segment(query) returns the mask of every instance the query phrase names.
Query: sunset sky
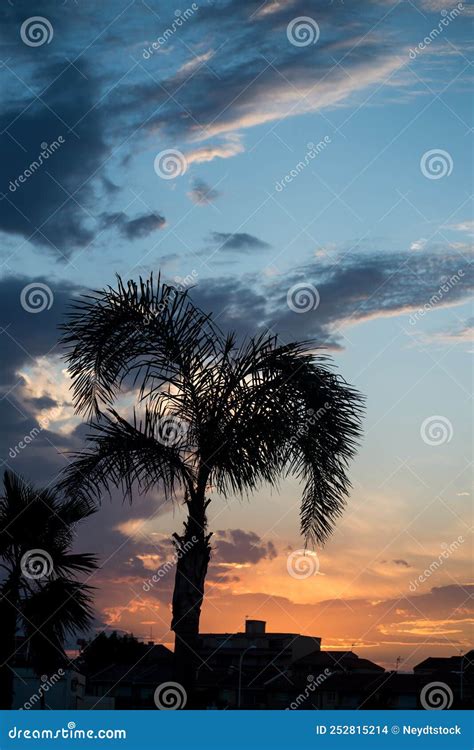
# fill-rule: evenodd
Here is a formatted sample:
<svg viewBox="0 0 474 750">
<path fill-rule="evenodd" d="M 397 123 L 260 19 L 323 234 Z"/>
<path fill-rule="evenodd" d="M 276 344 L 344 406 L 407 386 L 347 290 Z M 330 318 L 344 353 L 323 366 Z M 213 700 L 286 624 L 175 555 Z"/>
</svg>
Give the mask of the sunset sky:
<svg viewBox="0 0 474 750">
<path fill-rule="evenodd" d="M 472 328 L 472 103 L 470 97 L 473 5 L 432 0 L 267 0 L 207 0 L 187 5 L 156 1 L 12 0 L 0 8 L 1 149 L 0 224 L 0 392 L 2 464 L 41 485 L 52 483 L 69 460 L 65 452 L 81 448 L 87 430 L 71 405 L 69 382 L 56 342 L 68 303 L 85 289 L 114 284 L 116 272 L 129 279 L 161 270 L 168 281 L 192 280 L 191 298 L 214 313 L 221 327 L 246 335 L 270 328 L 285 341 L 309 338 L 330 350 L 340 373 L 367 396 L 363 444 L 350 472 L 353 488 L 344 514 L 328 544 L 306 560 L 310 575 L 288 573 L 289 555 L 305 546 L 299 532 L 300 486 L 288 479 L 277 493 L 264 486 L 248 499 L 214 496 L 209 510 L 214 549 L 202 617 L 202 632 L 230 632 L 242 629 L 246 616 L 266 620 L 268 630 L 320 636 L 323 648 L 348 648 L 391 669 L 399 656 L 406 670 L 429 655 L 453 655 L 472 646 Z M 118 491 L 79 532 L 78 549 L 99 553 L 102 567 L 94 576 L 97 628 L 116 628 L 172 646 L 170 615 L 173 570 L 146 591 L 143 584 L 171 557 L 170 533 L 181 530 L 184 515 L 158 492 L 125 505 Z M 300 284 L 317 295 L 308 311 L 294 310 L 294 286 Z M 44 164 L 25 177 L 28 165 L 51 143 L 56 143 Z M 42 17 L 40 37 L 28 36 L 28 19 Z M 178 173 L 164 173 L 168 149 Z"/>
</svg>

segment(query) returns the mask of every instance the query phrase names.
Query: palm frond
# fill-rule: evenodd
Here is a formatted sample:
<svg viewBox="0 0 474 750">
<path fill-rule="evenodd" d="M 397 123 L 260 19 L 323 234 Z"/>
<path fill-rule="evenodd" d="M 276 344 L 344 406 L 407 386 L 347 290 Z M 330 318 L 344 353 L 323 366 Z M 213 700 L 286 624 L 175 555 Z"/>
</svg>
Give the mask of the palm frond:
<svg viewBox="0 0 474 750">
<path fill-rule="evenodd" d="M 168 496 L 173 497 L 177 489 L 186 486 L 189 474 L 179 444 L 173 443 L 169 445 L 158 439 L 160 427 L 159 415 L 147 409 L 143 421 L 136 420 L 132 425 L 112 409 L 110 415 L 102 415 L 102 422 L 90 424 L 92 431 L 87 437 L 89 448 L 74 455 L 73 460 L 65 471 L 62 481 L 62 486 L 68 493 L 85 498 L 92 497 L 100 500 L 102 490 L 114 486 L 123 490 L 125 496 L 131 499 L 134 484 L 143 493 L 160 484 Z"/>
<path fill-rule="evenodd" d="M 161 282 L 161 276 L 155 282 L 152 275 L 145 281 L 124 283 L 119 276 L 117 290 L 111 287 L 83 297 L 74 305 L 63 328 L 62 342 L 66 350 L 66 358 L 73 381 L 73 397 L 77 410 L 89 416 L 98 415 L 103 407 L 112 405 L 119 389 L 127 382 L 129 387 L 140 378 L 142 396 L 150 387 L 153 391 L 162 383 L 180 381 L 189 369 L 194 351 L 199 348 L 201 357 L 212 355 L 219 332 L 206 314 L 196 308 L 188 299 L 187 293 Z"/>
</svg>

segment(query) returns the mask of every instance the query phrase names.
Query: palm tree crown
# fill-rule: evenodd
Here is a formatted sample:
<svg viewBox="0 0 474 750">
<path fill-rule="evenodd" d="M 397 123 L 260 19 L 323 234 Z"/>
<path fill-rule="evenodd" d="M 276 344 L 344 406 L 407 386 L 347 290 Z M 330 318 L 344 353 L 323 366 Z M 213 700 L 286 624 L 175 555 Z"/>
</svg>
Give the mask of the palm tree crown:
<svg viewBox="0 0 474 750">
<path fill-rule="evenodd" d="M 10 708 L 12 698 L 12 674 L 11 665 L 15 656 L 15 636 L 20 629 L 26 640 L 29 656 L 37 672 L 49 674 L 66 661 L 64 646 L 66 637 L 88 628 L 92 620 L 91 597 L 92 589 L 81 582 L 76 576 L 92 572 L 97 566 L 96 558 L 92 554 L 71 552 L 76 525 L 94 512 L 94 508 L 84 497 L 64 499 L 56 489 L 36 490 L 27 482 L 10 472 L 4 474 L 4 492 L 0 499 L 0 568 L 2 572 L 0 584 L 0 620 L 2 624 L 2 638 L 0 642 L 0 704 L 2 708 Z"/>
<path fill-rule="evenodd" d="M 67 471 L 67 484 L 76 490 L 98 495 L 102 485 L 122 486 L 129 497 L 134 484 L 143 492 L 160 484 L 168 498 L 175 499 L 180 490 L 189 498 L 198 490 L 213 486 L 222 495 L 254 491 L 262 481 L 275 485 L 286 475 L 295 474 L 304 484 L 301 508 L 301 531 L 309 542 L 325 542 L 341 510 L 350 485 L 346 469 L 355 452 L 360 432 L 362 396 L 332 371 L 328 357 L 314 353 L 310 343 L 279 344 L 275 336 L 261 335 L 238 344 L 234 334 L 224 336 L 210 318 L 194 306 L 186 293 L 151 278 L 146 281 L 123 283 L 119 277 L 118 288 L 92 294 L 77 303 L 64 328 L 63 340 L 74 385 L 74 398 L 77 410 L 93 418 L 89 450 L 81 453 Z M 115 409 L 119 395 L 137 388 L 138 399 L 132 418 L 127 420 Z"/>
</svg>

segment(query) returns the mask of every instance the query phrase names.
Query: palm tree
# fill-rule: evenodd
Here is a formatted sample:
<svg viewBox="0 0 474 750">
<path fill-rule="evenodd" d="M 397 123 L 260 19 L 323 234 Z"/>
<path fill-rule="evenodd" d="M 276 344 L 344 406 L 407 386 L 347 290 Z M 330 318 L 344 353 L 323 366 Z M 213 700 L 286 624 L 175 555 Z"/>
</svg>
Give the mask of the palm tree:
<svg viewBox="0 0 474 750">
<path fill-rule="evenodd" d="M 95 511 L 94 506 L 83 497 L 62 499 L 57 489 L 35 490 L 32 485 L 10 472 L 4 472 L 4 492 L 0 499 L 0 567 L 3 573 L 0 585 L 0 616 L 1 628 L 0 651 L 0 709 L 11 709 L 13 697 L 13 663 L 16 651 L 15 638 L 20 629 L 25 638 L 29 658 L 37 674 L 50 674 L 67 662 L 64 647 L 66 637 L 87 628 L 92 620 L 91 588 L 77 580 L 77 575 L 89 573 L 97 567 L 95 556 L 85 553 L 72 553 L 70 549 L 74 538 L 76 525 Z"/>
<path fill-rule="evenodd" d="M 199 621 L 211 549 L 207 515 L 211 486 L 224 496 L 253 492 L 264 481 L 276 486 L 280 478 L 293 474 L 302 481 L 301 530 L 308 543 L 325 542 L 342 510 L 350 485 L 346 471 L 360 436 L 362 397 L 333 372 L 327 357 L 315 353 L 310 342 L 282 344 L 272 335 L 261 335 L 238 343 L 235 334 L 224 335 L 211 319 L 192 303 L 188 294 L 151 277 L 146 281 L 122 283 L 76 300 L 65 324 L 62 338 L 73 383 L 73 399 L 78 412 L 85 414 L 91 426 L 88 449 L 76 455 L 66 472 L 65 485 L 72 491 L 100 499 L 101 487 L 119 487 L 131 501 L 133 487 L 142 493 L 160 487 L 169 501 L 182 501 L 188 514 L 182 534 L 173 534 L 178 558 L 172 607 L 172 628 L 175 634 L 175 659 L 177 678 L 188 690 L 192 690 L 198 646 Z M 129 419 L 119 412 L 118 399 L 136 394 L 136 405 Z"/>
</svg>

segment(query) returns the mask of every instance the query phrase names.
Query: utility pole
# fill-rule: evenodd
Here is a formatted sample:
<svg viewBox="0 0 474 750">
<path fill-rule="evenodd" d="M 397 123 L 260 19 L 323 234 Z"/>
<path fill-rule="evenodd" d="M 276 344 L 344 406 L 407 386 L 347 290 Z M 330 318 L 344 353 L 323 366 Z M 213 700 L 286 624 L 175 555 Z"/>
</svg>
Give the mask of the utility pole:
<svg viewBox="0 0 474 750">
<path fill-rule="evenodd" d="M 242 669 L 243 661 L 244 657 L 248 651 L 257 648 L 253 643 L 245 649 L 242 653 L 239 660 L 239 667 L 238 690 L 238 707 L 240 710 L 241 704 L 241 693 L 242 673 Z"/>
</svg>

